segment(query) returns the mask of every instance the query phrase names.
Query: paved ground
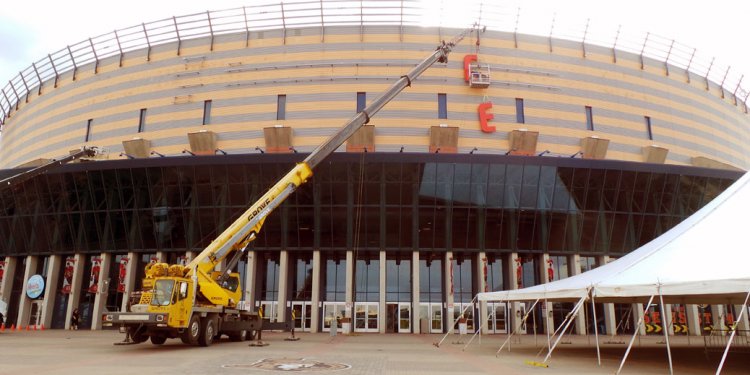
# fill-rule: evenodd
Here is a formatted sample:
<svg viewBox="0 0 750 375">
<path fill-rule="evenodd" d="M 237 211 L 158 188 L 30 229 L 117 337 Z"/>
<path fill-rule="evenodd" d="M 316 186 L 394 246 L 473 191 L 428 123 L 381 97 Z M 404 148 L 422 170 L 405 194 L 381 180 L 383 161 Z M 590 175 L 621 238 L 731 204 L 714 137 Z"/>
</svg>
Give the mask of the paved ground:
<svg viewBox="0 0 750 375">
<path fill-rule="evenodd" d="M 443 335 L 369 334 L 331 337 L 326 334 L 299 334 L 300 342 L 283 341 L 289 335 L 285 333 L 263 334 L 268 347 L 249 347 L 248 343 L 221 341 L 208 348 L 185 346 L 178 340 L 168 340 L 164 346 L 155 346 L 149 343 L 127 346 L 113 346 L 124 337 L 115 331 L 80 331 L 46 330 L 44 331 L 0 332 L 0 374 L 261 374 L 269 371 L 250 366 L 266 359 L 284 359 L 288 369 L 296 368 L 294 364 L 335 363 L 351 366 L 336 372 L 340 374 L 544 374 L 611 374 L 616 371 L 625 349 L 624 337 L 602 339 L 602 367 L 597 366 L 593 337 L 565 337 L 546 368 L 537 367 L 524 363 L 530 360 L 542 361 L 543 357 L 536 358 L 536 354 L 546 343 L 543 337 L 525 336 L 513 344 L 511 352 L 504 351 L 496 358 L 495 353 L 506 336 L 482 336 L 482 344 L 474 343 L 462 352 L 463 345 L 455 344 L 457 336 L 449 336 L 439 348 L 433 346 Z M 674 374 L 713 374 L 720 359 L 720 353 L 704 354 L 702 339 L 692 338 L 690 347 L 684 337 L 673 339 L 679 347 L 673 348 Z M 635 346 L 622 374 L 668 374 L 668 365 L 665 345 L 659 342 L 664 338 L 648 337 Z M 730 354 L 722 374 L 750 374 L 750 356 L 746 353 Z M 306 358 L 306 363 L 295 359 Z"/>
</svg>

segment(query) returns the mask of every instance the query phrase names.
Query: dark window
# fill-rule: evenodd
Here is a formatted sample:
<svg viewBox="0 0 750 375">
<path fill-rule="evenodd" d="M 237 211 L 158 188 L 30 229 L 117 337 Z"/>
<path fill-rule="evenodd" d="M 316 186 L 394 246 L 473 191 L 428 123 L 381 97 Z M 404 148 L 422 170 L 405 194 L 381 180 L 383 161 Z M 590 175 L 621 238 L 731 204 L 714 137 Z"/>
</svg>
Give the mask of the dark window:
<svg viewBox="0 0 750 375">
<path fill-rule="evenodd" d="M 202 123 L 203 125 L 207 125 L 210 123 L 211 115 L 212 100 L 205 100 L 204 103 L 203 121 Z"/>
<path fill-rule="evenodd" d="M 644 116 L 645 123 L 647 132 L 647 135 L 649 140 L 653 140 L 652 128 L 651 123 L 651 118 L 648 116 Z"/>
<path fill-rule="evenodd" d="M 517 98 L 515 99 L 516 109 L 516 122 L 521 124 L 525 123 L 524 106 L 524 100 L 521 98 Z"/>
<path fill-rule="evenodd" d="M 438 95 L 438 118 L 441 119 L 446 119 L 448 118 L 447 113 L 447 95 L 443 93 L 439 94 Z"/>
<path fill-rule="evenodd" d="M 285 120 L 286 110 L 286 95 L 278 95 L 277 100 L 277 120 Z"/>
<path fill-rule="evenodd" d="M 85 138 L 85 142 L 87 142 L 90 140 L 91 130 L 93 119 L 88 119 L 87 122 Z"/>
<path fill-rule="evenodd" d="M 588 106 L 585 107 L 586 115 L 586 124 L 587 130 L 593 131 L 594 129 L 593 116 L 592 111 L 592 107 Z"/>
<path fill-rule="evenodd" d="M 366 105 L 366 93 L 364 92 L 357 92 L 357 113 L 361 112 L 365 109 Z"/>
<path fill-rule="evenodd" d="M 146 108 L 142 108 L 140 111 L 139 120 L 138 131 L 139 133 L 144 131 L 146 119 L 146 114 L 147 110 Z"/>
</svg>

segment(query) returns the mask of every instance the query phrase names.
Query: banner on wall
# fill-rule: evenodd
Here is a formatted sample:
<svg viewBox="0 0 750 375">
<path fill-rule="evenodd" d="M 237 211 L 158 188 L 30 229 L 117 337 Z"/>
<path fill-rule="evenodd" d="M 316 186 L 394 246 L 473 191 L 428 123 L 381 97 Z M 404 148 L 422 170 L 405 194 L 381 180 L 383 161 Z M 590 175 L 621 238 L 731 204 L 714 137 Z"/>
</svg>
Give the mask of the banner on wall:
<svg viewBox="0 0 750 375">
<path fill-rule="evenodd" d="M 99 275 L 101 270 L 101 257 L 92 257 L 91 261 L 92 263 L 91 269 L 90 280 L 88 290 L 89 293 L 96 293 L 98 290 Z"/>
<path fill-rule="evenodd" d="M 63 274 L 63 278 L 62 291 L 63 294 L 71 294 L 73 274 L 75 263 L 75 258 L 72 256 L 68 256 L 65 261 L 65 266 Z"/>
<path fill-rule="evenodd" d="M 118 282 L 117 287 L 117 291 L 123 293 L 126 291 L 126 285 L 125 285 L 127 277 L 127 267 L 129 258 L 123 256 L 120 260 L 119 265 Z"/>
<path fill-rule="evenodd" d="M 2 283 L 4 274 L 5 262 L 6 261 L 0 261 L 0 283 Z"/>
</svg>

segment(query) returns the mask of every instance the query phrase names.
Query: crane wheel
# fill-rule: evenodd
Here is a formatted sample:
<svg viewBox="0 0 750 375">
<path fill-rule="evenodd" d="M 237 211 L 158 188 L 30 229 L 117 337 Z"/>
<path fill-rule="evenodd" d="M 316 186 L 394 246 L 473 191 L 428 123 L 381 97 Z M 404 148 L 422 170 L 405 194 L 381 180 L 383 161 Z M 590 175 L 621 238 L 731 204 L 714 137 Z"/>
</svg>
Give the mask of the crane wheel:
<svg viewBox="0 0 750 375">
<path fill-rule="evenodd" d="M 186 344 L 191 345 L 197 345 L 199 342 L 199 337 L 202 330 L 201 321 L 198 315 L 194 314 L 191 318 L 187 328 L 183 332 L 181 336 L 181 340 Z"/>
<path fill-rule="evenodd" d="M 200 346 L 209 346 L 212 344 L 217 331 L 216 330 L 216 324 L 215 319 L 209 316 L 201 320 L 201 328 L 200 334 L 198 338 L 198 342 Z"/>
<path fill-rule="evenodd" d="M 234 332 L 229 335 L 230 340 L 233 341 L 239 342 L 246 341 L 249 335 L 247 330 L 243 330 L 238 332 Z"/>
<path fill-rule="evenodd" d="M 150 338 L 151 342 L 155 345 L 161 345 L 165 343 L 167 338 L 165 337 L 167 336 L 159 335 L 152 335 Z"/>
</svg>

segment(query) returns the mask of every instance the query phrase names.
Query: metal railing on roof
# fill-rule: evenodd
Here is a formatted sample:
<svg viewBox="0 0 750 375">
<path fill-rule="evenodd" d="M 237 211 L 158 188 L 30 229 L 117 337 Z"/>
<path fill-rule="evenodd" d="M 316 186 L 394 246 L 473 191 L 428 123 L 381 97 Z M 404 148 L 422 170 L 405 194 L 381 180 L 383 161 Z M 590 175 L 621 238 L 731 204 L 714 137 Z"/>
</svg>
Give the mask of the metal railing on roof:
<svg viewBox="0 0 750 375">
<path fill-rule="evenodd" d="M 0 132 L 9 116 L 34 94 L 41 95 L 43 86 L 58 85 L 61 75 L 71 73 L 74 81 L 80 68 L 92 64 L 95 74 L 102 59 L 118 55 L 120 67 L 125 53 L 137 50 L 146 50 L 146 58 L 150 59 L 151 47 L 176 41 L 179 56 L 183 40 L 210 37 L 212 50 L 215 35 L 244 33 L 246 46 L 250 46 L 250 32 L 269 30 L 281 30 L 284 44 L 289 29 L 319 27 L 321 42 L 325 41 L 326 27 L 339 26 L 359 26 L 361 36 L 365 34 L 364 26 L 387 25 L 405 26 L 437 26 L 442 37 L 442 28 L 462 28 L 476 21 L 492 30 L 511 32 L 515 38 L 519 33 L 548 37 L 550 51 L 554 52 L 556 40 L 567 40 L 581 43 L 582 57 L 586 57 L 586 46 L 596 45 L 611 48 L 613 61 L 617 62 L 618 52 L 628 52 L 640 56 L 642 67 L 646 58 L 664 63 L 665 74 L 669 76 L 671 67 L 677 67 L 701 77 L 708 90 L 710 81 L 722 88 L 721 95 L 730 95 L 736 104 L 743 103 L 746 112 L 750 90 L 742 86 L 744 75 L 698 53 L 696 49 L 667 38 L 650 33 L 637 35 L 624 33 L 620 26 L 615 30 L 596 30 L 591 21 L 567 23 L 553 15 L 551 21 L 527 20 L 527 14 L 521 15 L 521 9 L 508 7 L 499 2 L 484 0 L 466 0 L 449 3 L 442 2 L 436 7 L 434 2 L 415 0 L 290 0 L 286 1 L 178 16 L 133 26 L 86 39 L 49 54 L 21 71 L 0 90 Z M 685 76 L 688 83 L 691 78 L 689 74 Z"/>
</svg>

